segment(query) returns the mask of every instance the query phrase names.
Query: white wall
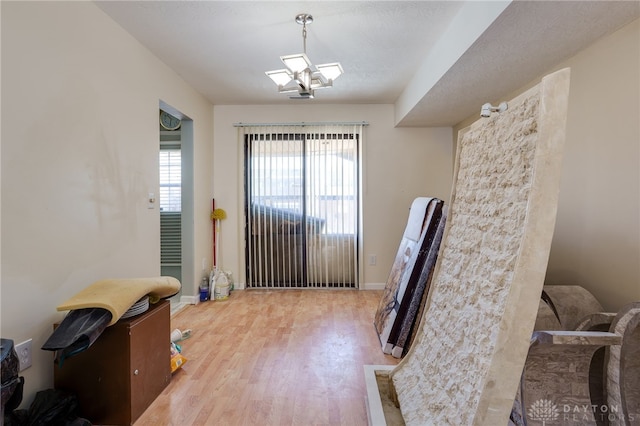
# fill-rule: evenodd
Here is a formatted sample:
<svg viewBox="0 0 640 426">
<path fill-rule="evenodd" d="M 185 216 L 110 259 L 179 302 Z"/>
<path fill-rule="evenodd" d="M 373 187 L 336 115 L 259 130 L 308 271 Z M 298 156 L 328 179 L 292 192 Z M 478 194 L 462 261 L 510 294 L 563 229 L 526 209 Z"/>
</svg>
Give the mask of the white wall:
<svg viewBox="0 0 640 426">
<path fill-rule="evenodd" d="M 2 228 L 1 335 L 18 343 L 33 337 L 33 366 L 22 373 L 26 380 L 25 406 L 36 391 L 52 387 L 52 354 L 39 349 L 51 333 L 53 323 L 62 319 L 63 313 L 56 312 L 56 306 L 96 280 L 113 277 L 159 276 L 159 210 L 147 208 L 147 192 L 158 193 L 158 108 L 160 99 L 194 119 L 196 203 L 196 234 L 194 275 L 199 279 L 201 272 L 201 258 L 209 258 L 212 137 L 212 105 L 90 2 L 2 2 Z M 183 293 L 196 295 L 197 283 L 184 283 Z"/>
<path fill-rule="evenodd" d="M 448 201 L 451 189 L 452 167 L 452 128 L 394 128 L 394 113 L 392 105 L 314 105 L 312 101 L 302 107 L 298 104 L 283 106 L 214 106 L 214 195 L 217 207 L 224 208 L 228 214 L 228 218 L 222 221 L 220 263 L 223 268 L 231 270 L 239 283 L 244 284 L 244 265 L 243 184 L 242 146 L 238 141 L 237 130 L 232 124 L 239 123 L 358 121 L 367 121 L 370 125 L 365 127 L 363 138 L 363 200 L 364 288 L 384 287 L 407 220 L 409 208 L 413 199 L 419 196 L 435 196 Z M 368 265 L 368 255 L 377 254 L 377 264 L 373 266 Z"/>
<path fill-rule="evenodd" d="M 640 300 L 640 21 L 636 20 L 613 34 L 602 39 L 558 67 L 571 67 L 571 81 L 566 146 L 556 229 L 551 251 L 547 279 L 549 284 L 579 284 L 590 290 L 607 309 L 616 310 L 628 303 Z"/>
</svg>

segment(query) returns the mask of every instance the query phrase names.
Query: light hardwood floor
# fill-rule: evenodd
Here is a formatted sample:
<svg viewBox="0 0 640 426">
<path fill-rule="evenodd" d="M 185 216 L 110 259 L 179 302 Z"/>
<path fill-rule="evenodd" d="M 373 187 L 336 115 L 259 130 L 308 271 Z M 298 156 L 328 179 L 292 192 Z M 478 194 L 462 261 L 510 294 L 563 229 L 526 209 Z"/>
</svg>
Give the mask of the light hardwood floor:
<svg viewBox="0 0 640 426">
<path fill-rule="evenodd" d="M 182 353 L 189 361 L 174 374 L 171 383 L 137 421 L 134 426 L 157 425 L 367 425 L 363 364 L 396 364 L 398 360 L 382 353 L 372 321 L 382 292 L 349 290 L 239 290 L 232 292 L 229 300 L 202 303 L 196 306 L 190 306 L 175 315 L 171 321 L 172 329 L 192 329 L 192 337 L 182 342 Z"/>
</svg>

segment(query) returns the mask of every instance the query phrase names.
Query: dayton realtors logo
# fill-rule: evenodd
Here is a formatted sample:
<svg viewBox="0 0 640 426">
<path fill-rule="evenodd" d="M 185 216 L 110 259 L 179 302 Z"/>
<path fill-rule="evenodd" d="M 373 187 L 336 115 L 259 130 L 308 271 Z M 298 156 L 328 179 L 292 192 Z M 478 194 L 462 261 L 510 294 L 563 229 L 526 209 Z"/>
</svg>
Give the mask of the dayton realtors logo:
<svg viewBox="0 0 640 426">
<path fill-rule="evenodd" d="M 541 399 L 534 402 L 529 408 L 527 412 L 529 419 L 533 421 L 541 421 L 543 426 L 555 424 L 561 424 L 566 425 L 570 424 L 579 425 L 595 420 L 599 422 L 606 421 L 625 420 L 625 415 L 619 411 L 617 404 L 612 406 L 606 405 L 578 404 L 563 404 L 559 407 L 550 400 Z M 628 421 L 632 422 L 640 417 L 631 413 L 626 416 Z"/>
<path fill-rule="evenodd" d="M 534 402 L 530 407 L 528 411 L 528 415 L 531 420 L 542 421 L 542 425 L 545 426 L 547 422 L 554 421 L 558 419 L 560 415 L 559 411 L 556 405 L 551 402 L 550 400 L 541 399 Z"/>
</svg>

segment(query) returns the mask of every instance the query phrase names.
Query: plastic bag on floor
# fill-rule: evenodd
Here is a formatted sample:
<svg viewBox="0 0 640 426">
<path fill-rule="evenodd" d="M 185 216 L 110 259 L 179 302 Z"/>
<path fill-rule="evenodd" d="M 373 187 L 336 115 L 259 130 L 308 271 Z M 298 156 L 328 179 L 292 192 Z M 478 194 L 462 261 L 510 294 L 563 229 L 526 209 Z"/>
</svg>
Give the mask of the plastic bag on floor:
<svg viewBox="0 0 640 426">
<path fill-rule="evenodd" d="M 78 403 L 75 395 L 60 390 L 48 389 L 37 393 L 34 400 L 28 410 L 16 410 L 9 415 L 5 415 L 5 426 L 91 426 L 90 422 L 77 416 Z"/>
</svg>

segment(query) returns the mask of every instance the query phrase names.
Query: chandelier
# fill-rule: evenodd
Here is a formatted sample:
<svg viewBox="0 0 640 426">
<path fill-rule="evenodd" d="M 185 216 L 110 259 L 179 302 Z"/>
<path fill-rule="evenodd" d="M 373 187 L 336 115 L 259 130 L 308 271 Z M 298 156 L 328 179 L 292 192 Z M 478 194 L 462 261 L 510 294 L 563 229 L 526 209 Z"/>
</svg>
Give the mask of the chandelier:
<svg viewBox="0 0 640 426">
<path fill-rule="evenodd" d="M 295 18 L 296 22 L 303 26 L 302 34 L 303 38 L 303 53 L 281 56 L 280 58 L 287 68 L 264 73 L 271 78 L 278 86 L 279 93 L 287 93 L 298 92 L 299 96 L 292 96 L 291 99 L 312 99 L 314 96 L 314 90 L 333 86 L 333 81 L 344 72 L 339 62 L 330 63 L 314 66 L 306 55 L 306 25 L 313 23 L 313 17 L 308 14 L 298 14 Z"/>
</svg>

